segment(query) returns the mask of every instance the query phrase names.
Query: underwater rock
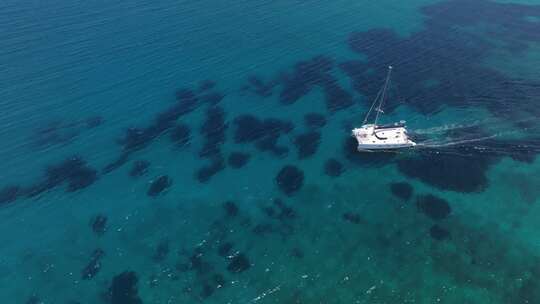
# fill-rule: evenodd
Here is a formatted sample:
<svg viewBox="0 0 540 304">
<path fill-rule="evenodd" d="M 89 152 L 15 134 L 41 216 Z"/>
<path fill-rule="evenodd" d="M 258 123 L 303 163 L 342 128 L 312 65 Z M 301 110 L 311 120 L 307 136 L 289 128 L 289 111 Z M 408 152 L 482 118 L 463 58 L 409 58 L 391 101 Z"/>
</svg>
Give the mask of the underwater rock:
<svg viewBox="0 0 540 304">
<path fill-rule="evenodd" d="M 195 93 L 191 90 L 186 88 L 181 88 L 183 89 L 178 89 L 175 94 L 177 100 L 186 100 L 195 99 L 196 97 Z"/>
<path fill-rule="evenodd" d="M 222 288 L 225 284 L 225 280 L 222 274 L 215 273 L 203 283 L 203 286 L 200 294 L 200 298 L 203 300 L 211 296 L 216 290 L 217 289 Z"/>
<path fill-rule="evenodd" d="M 262 122 L 257 118 L 251 115 L 242 115 L 234 118 L 234 124 L 236 127 L 235 132 L 234 139 L 236 143 L 243 143 L 252 142 L 259 139 L 264 136 L 265 132 Z"/>
<path fill-rule="evenodd" d="M 157 246 L 154 254 L 152 258 L 154 262 L 159 262 L 164 261 L 167 257 L 169 253 L 169 240 L 165 239 L 159 242 Z"/>
<path fill-rule="evenodd" d="M 34 295 L 32 296 L 27 300 L 25 304 L 44 304 L 44 302 L 38 297 Z"/>
<path fill-rule="evenodd" d="M 150 165 L 150 162 L 145 160 L 138 160 L 134 162 L 130 171 L 129 174 L 132 177 L 138 177 L 142 176 L 146 174 Z"/>
<path fill-rule="evenodd" d="M 125 132 L 124 137 L 118 140 L 118 143 L 122 145 L 124 152 L 129 153 L 139 150 L 147 146 L 157 135 L 150 133 L 150 131 L 137 128 L 128 128 Z"/>
<path fill-rule="evenodd" d="M 291 132 L 294 128 L 294 124 L 290 121 L 274 118 L 268 118 L 264 120 L 263 121 L 263 126 L 267 133 L 267 134 L 271 134 L 281 132 L 279 133 L 285 134 Z"/>
<path fill-rule="evenodd" d="M 107 228 L 106 226 L 107 222 L 107 218 L 106 216 L 102 214 L 98 214 L 91 219 L 90 225 L 92 229 L 92 230 L 97 236 L 101 236 L 105 233 Z"/>
<path fill-rule="evenodd" d="M 331 112 L 347 108 L 353 105 L 352 96 L 339 86 L 338 82 L 331 74 L 334 65 L 332 61 L 329 57 L 322 56 L 318 56 L 306 61 L 301 61 L 296 64 L 292 73 L 283 73 L 279 79 L 282 86 L 282 90 L 280 94 L 280 100 L 282 104 L 292 104 L 310 92 L 314 86 L 318 86 L 323 90 L 327 109 Z"/>
<path fill-rule="evenodd" d="M 67 189 L 68 192 L 76 191 L 85 188 L 93 183 L 97 180 L 97 174 L 96 170 L 92 169 L 87 166 L 85 161 L 78 157 L 73 157 L 57 165 L 51 166 L 46 170 L 46 184 L 51 185 L 57 185 L 66 180 L 68 184 Z"/>
<path fill-rule="evenodd" d="M 529 41 L 539 41 L 538 11 L 533 6 L 489 1 L 472 1 L 456 0 L 442 2 L 422 7 L 421 11 L 426 18 L 423 29 L 405 37 L 392 30 L 380 28 L 352 34 L 348 41 L 351 49 L 362 56 L 361 60 L 344 63 L 340 65 L 353 81 L 354 88 L 365 96 L 375 97 L 383 79 L 374 79 L 374 75 L 384 75 L 384 70 L 389 63 L 399 63 L 399 70 L 393 78 L 393 82 L 399 85 L 399 94 L 407 101 L 407 105 L 422 113 L 427 114 L 435 112 L 445 104 L 450 107 L 466 107 L 471 97 L 485 105 L 491 113 L 509 121 L 516 121 L 511 116 L 520 113 L 529 112 L 538 115 L 539 111 L 530 98 L 539 94 L 530 94 L 539 89 L 525 89 L 501 72 L 481 64 L 495 49 L 506 48 L 511 52 L 520 53 L 528 47 Z M 460 30 L 452 31 L 457 26 L 461 28 L 470 28 L 484 24 L 487 28 L 478 30 L 483 34 L 479 35 Z M 399 104 L 400 99 L 388 100 L 385 111 L 390 112 Z M 403 54 L 419 54 L 423 55 L 413 60 L 403 60 Z M 504 110 L 509 103 L 514 104 L 513 108 Z M 441 67 L 437 69 L 432 69 L 433 64 Z M 392 47 L 399 44 L 398 50 Z"/>
<path fill-rule="evenodd" d="M 172 179 L 170 179 L 167 175 L 163 175 L 161 176 L 160 176 L 156 179 L 152 181 L 149 190 L 147 191 L 147 195 L 153 197 L 157 196 L 172 185 Z"/>
<path fill-rule="evenodd" d="M 272 134 L 267 136 L 266 136 L 260 140 L 255 143 L 255 147 L 260 151 L 263 151 L 270 152 L 274 155 L 278 156 L 279 157 L 285 157 L 288 152 L 289 151 L 287 147 L 278 145 L 277 143 L 280 135 L 278 134 Z"/>
<path fill-rule="evenodd" d="M 396 157 L 396 153 L 387 153 L 383 152 L 377 153 L 359 152 L 357 148 L 358 144 L 355 138 L 351 136 L 347 136 L 344 142 L 343 150 L 346 159 L 353 163 L 363 166 L 372 167 L 379 167 L 387 165 L 392 163 Z"/>
<path fill-rule="evenodd" d="M 108 296 L 110 304 L 142 304 L 142 301 L 138 295 L 138 290 L 137 286 L 138 282 L 138 278 L 136 273 L 132 271 L 125 271 L 120 274 L 116 275 L 113 279 L 108 291 Z"/>
<path fill-rule="evenodd" d="M 232 273 L 240 273 L 249 269 L 251 266 L 249 259 L 244 254 L 240 253 L 241 254 L 238 254 L 232 258 L 231 259 L 229 265 L 227 266 L 227 270 Z"/>
<path fill-rule="evenodd" d="M 234 139 L 236 143 L 244 143 L 253 142 L 258 150 L 263 151 L 267 151 L 279 156 L 285 155 L 288 151 L 287 147 L 279 146 L 277 143 L 280 136 L 289 133 L 294 127 L 293 122 L 273 118 L 262 120 L 250 115 L 242 115 L 235 118 L 234 123 L 236 127 L 235 132 Z"/>
<path fill-rule="evenodd" d="M 423 182 L 443 190 L 448 190 L 460 192 L 477 192 L 482 191 L 488 186 L 488 181 L 486 174 L 489 167 L 494 163 L 495 159 L 487 155 L 481 154 L 475 151 L 471 152 L 466 150 L 464 147 L 448 149 L 439 153 L 429 153 L 429 151 L 425 151 L 421 154 L 411 158 L 399 159 L 398 166 L 399 171 L 409 177 L 417 178 Z"/>
<path fill-rule="evenodd" d="M 205 274 L 212 270 L 212 266 L 207 262 L 203 259 L 204 253 L 200 248 L 197 248 L 189 258 L 188 270 L 193 270 L 197 272 L 199 274 Z"/>
<path fill-rule="evenodd" d="M 230 201 L 228 201 L 223 204 L 223 207 L 227 216 L 230 217 L 234 217 L 238 215 L 239 210 L 237 206 L 234 202 Z"/>
<path fill-rule="evenodd" d="M 273 207 L 264 207 L 263 210 L 266 215 L 272 218 L 275 217 L 276 212 Z"/>
<path fill-rule="evenodd" d="M 358 213 L 347 212 L 342 215 L 342 218 L 347 221 L 355 224 L 359 224 L 362 222 L 362 218 L 361 217 Z"/>
<path fill-rule="evenodd" d="M 199 96 L 199 98 L 203 103 L 207 103 L 211 105 L 216 105 L 221 102 L 221 101 L 225 96 L 224 94 L 213 92 L 215 93 L 210 93 Z"/>
<path fill-rule="evenodd" d="M 190 135 L 190 131 L 189 127 L 185 124 L 179 123 L 172 129 L 170 133 L 170 137 L 171 141 L 175 143 L 179 146 L 185 146 L 189 143 L 191 138 Z"/>
<path fill-rule="evenodd" d="M 297 216 L 295 210 L 290 207 L 286 205 L 285 204 L 281 199 L 277 198 L 276 197 L 273 201 L 274 205 L 278 207 L 280 212 L 277 214 L 276 218 L 280 220 L 293 219 Z"/>
<path fill-rule="evenodd" d="M 18 186 L 7 186 L 0 190 L 0 205 L 10 203 L 16 200 L 22 189 Z"/>
<path fill-rule="evenodd" d="M 326 118 L 323 114 L 315 113 L 309 113 L 305 115 L 304 116 L 304 122 L 307 128 L 320 128 L 326 125 Z"/>
<path fill-rule="evenodd" d="M 326 106 L 329 111 L 333 112 L 344 109 L 348 108 L 354 104 L 351 94 L 346 91 L 338 85 L 337 81 L 332 79 L 326 82 L 323 86 L 325 98 Z"/>
<path fill-rule="evenodd" d="M 247 164 L 250 158 L 250 154 L 246 153 L 238 152 L 233 152 L 229 155 L 228 160 L 228 165 L 231 167 L 236 169 L 241 168 Z"/>
<path fill-rule="evenodd" d="M 210 165 L 204 166 L 197 170 L 196 175 L 197 180 L 202 183 L 205 183 L 209 181 L 211 177 L 221 171 L 225 168 L 225 163 L 222 157 L 218 156 L 218 157 L 213 158 L 212 163 L 211 161 Z"/>
<path fill-rule="evenodd" d="M 200 81 L 198 87 L 199 91 L 206 91 L 212 89 L 216 86 L 216 83 L 214 81 L 207 79 L 205 80 Z"/>
<path fill-rule="evenodd" d="M 84 268 L 81 272 L 81 278 L 84 280 L 88 280 L 93 278 L 100 271 L 101 267 L 101 258 L 104 256 L 105 252 L 101 249 L 96 249 L 92 254 L 91 258 L 89 262 Z"/>
<path fill-rule="evenodd" d="M 282 104 L 292 104 L 310 92 L 313 86 L 324 84 L 332 78 L 329 73 L 333 67 L 333 63 L 330 58 L 323 56 L 318 56 L 306 61 L 301 61 L 295 64 L 292 74 L 283 74 L 280 79 L 282 86 L 282 90 L 280 94 L 280 100 Z"/>
<path fill-rule="evenodd" d="M 331 158 L 326 161 L 324 167 L 324 173 L 329 176 L 333 177 L 337 177 L 341 175 L 343 173 L 344 169 L 343 165 L 338 160 Z"/>
<path fill-rule="evenodd" d="M 108 164 L 102 169 L 102 173 L 105 174 L 109 173 L 119 168 L 125 164 L 129 159 L 129 153 L 124 152 L 120 154 L 120 155 L 117 159 Z"/>
<path fill-rule="evenodd" d="M 55 120 L 47 122 L 42 122 L 30 139 L 31 141 L 36 147 L 41 148 L 53 145 L 65 145 L 70 143 L 85 130 L 95 127 L 94 123 L 98 124 L 101 122 L 88 120 L 84 120 L 67 121 L 59 120 Z"/>
<path fill-rule="evenodd" d="M 211 157 L 221 154 L 220 147 L 225 141 L 225 132 L 228 126 L 225 122 L 225 112 L 222 108 L 217 106 L 213 106 L 207 110 L 206 114 L 206 118 L 200 130 L 205 139 L 202 150 L 200 151 L 199 156 L 204 157 Z"/>
<path fill-rule="evenodd" d="M 184 89 L 177 91 L 177 101 L 174 105 L 159 113 L 154 119 L 151 124 L 143 128 L 129 128 L 123 138 L 118 141 L 123 147 L 124 153 L 131 153 L 144 148 L 150 144 L 153 140 L 165 132 L 174 127 L 176 121 L 182 116 L 194 111 L 198 105 L 198 100 L 192 91 Z"/>
<path fill-rule="evenodd" d="M 215 284 L 217 288 L 219 288 L 223 287 L 226 283 L 224 276 L 218 273 L 217 273 L 213 275 L 212 278 L 213 283 Z"/>
<path fill-rule="evenodd" d="M 289 196 L 300 189 L 303 185 L 304 181 L 304 175 L 303 171 L 292 165 L 286 165 L 279 171 L 275 179 L 277 184 L 282 192 Z"/>
<path fill-rule="evenodd" d="M 445 240 L 450 239 L 450 232 L 444 228 L 436 224 L 430 228 L 430 236 L 434 239 L 438 241 L 442 241 Z"/>
<path fill-rule="evenodd" d="M 412 196 L 413 192 L 413 188 L 409 183 L 403 182 L 396 182 L 390 184 L 390 189 L 392 194 L 396 197 L 403 200 L 408 201 Z"/>
<path fill-rule="evenodd" d="M 87 128 L 94 128 L 100 126 L 104 121 L 104 119 L 100 116 L 93 116 L 86 119 L 85 122 Z"/>
<path fill-rule="evenodd" d="M 204 283 L 200 294 L 201 299 L 203 299 L 203 300 L 207 298 L 213 294 L 215 290 L 214 287 L 206 283 Z"/>
<path fill-rule="evenodd" d="M 304 257 L 304 253 L 300 248 L 296 247 L 295 247 L 291 249 L 290 254 L 293 257 L 298 259 L 302 259 Z"/>
<path fill-rule="evenodd" d="M 275 230 L 272 224 L 268 223 L 261 223 L 259 224 L 258 224 L 253 228 L 252 232 L 258 235 L 263 235 L 271 233 L 273 233 Z"/>
<path fill-rule="evenodd" d="M 219 256 L 224 257 L 228 256 L 230 254 L 233 247 L 233 244 L 229 242 L 226 242 L 222 244 L 218 247 L 218 254 Z"/>
<path fill-rule="evenodd" d="M 272 91 L 275 86 L 277 83 L 274 81 L 270 81 L 266 82 L 261 78 L 257 76 L 253 75 L 252 75 L 248 77 L 248 85 L 245 86 L 244 89 L 247 90 L 254 92 L 257 95 L 261 97 L 268 97 L 272 95 Z"/>
<path fill-rule="evenodd" d="M 303 159 L 311 156 L 315 154 L 317 150 L 320 143 L 321 134 L 316 131 L 312 131 L 296 136 L 294 142 L 298 152 L 299 159 Z"/>
<path fill-rule="evenodd" d="M 31 186 L 25 191 L 28 196 L 32 197 L 40 194 L 48 190 L 50 190 L 64 183 L 67 183 L 66 192 L 73 192 L 87 187 L 94 183 L 98 179 L 97 171 L 87 166 L 86 162 L 81 158 L 77 156 L 74 156 L 58 164 L 47 167 L 45 171 L 45 176 L 44 180 Z"/>
<path fill-rule="evenodd" d="M 434 220 L 440 220 L 446 218 L 451 212 L 451 208 L 448 202 L 441 198 L 435 196 L 431 194 L 426 195 L 422 195 L 417 197 L 417 208 L 423 213 L 429 217 Z"/>
</svg>

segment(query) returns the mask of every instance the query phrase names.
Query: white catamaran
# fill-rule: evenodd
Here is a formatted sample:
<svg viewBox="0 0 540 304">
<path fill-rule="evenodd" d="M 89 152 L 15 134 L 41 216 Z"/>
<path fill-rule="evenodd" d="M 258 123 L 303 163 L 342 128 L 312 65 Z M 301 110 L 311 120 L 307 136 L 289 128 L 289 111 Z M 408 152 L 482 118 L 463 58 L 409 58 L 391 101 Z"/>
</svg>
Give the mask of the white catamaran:
<svg viewBox="0 0 540 304">
<path fill-rule="evenodd" d="M 387 150 L 411 147 L 415 146 L 417 144 L 410 139 L 409 139 L 405 125 L 405 121 L 386 125 L 377 125 L 379 114 L 383 112 L 382 108 L 387 94 L 386 93 L 390 82 L 390 78 L 392 70 L 392 66 L 389 66 L 385 82 L 383 87 L 376 97 L 367 114 L 361 127 L 352 129 L 352 136 L 355 137 L 358 143 L 357 151 Z M 376 113 L 374 122 L 370 124 L 367 122 L 374 107 L 378 102 L 378 106 L 374 109 Z"/>
</svg>

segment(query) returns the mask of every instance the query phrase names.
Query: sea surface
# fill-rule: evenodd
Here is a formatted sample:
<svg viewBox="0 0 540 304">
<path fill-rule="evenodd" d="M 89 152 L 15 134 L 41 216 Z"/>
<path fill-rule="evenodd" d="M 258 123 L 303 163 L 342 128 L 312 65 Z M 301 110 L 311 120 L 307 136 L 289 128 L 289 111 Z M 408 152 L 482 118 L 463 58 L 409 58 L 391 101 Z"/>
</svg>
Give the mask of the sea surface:
<svg viewBox="0 0 540 304">
<path fill-rule="evenodd" d="M 0 298 L 1 304 L 286 303 L 540 303 L 540 1 L 450 0 L 371 0 L 109 1 L 4 1 L 0 2 Z M 410 135 L 419 143 L 414 149 L 388 152 L 357 153 L 350 129 L 361 124 L 383 82 L 389 64 L 394 67 L 389 94 L 380 123 L 406 120 Z"/>
</svg>

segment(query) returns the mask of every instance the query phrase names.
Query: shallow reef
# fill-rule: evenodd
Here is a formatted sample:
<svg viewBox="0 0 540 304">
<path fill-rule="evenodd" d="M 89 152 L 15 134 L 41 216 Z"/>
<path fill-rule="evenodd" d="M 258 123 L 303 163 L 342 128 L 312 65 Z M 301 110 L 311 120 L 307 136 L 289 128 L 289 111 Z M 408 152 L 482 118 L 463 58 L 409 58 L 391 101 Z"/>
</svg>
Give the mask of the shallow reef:
<svg viewBox="0 0 540 304">
<path fill-rule="evenodd" d="M 334 66 L 334 62 L 327 56 L 317 56 L 309 60 L 297 62 L 291 72 L 285 72 L 280 75 L 279 81 L 282 87 L 280 94 L 280 100 L 282 104 L 292 104 L 307 94 L 316 86 L 323 89 L 327 109 L 331 112 L 344 109 L 353 105 L 353 100 L 351 95 L 346 91 L 340 87 L 337 81 L 332 75 L 332 70 Z"/>
<path fill-rule="evenodd" d="M 213 106 L 206 111 L 206 116 L 205 120 L 202 125 L 200 131 L 204 139 L 203 147 L 199 153 L 199 156 L 204 157 L 210 157 L 222 154 L 221 153 L 221 146 L 225 141 L 225 132 L 228 126 L 225 122 L 225 111 L 221 107 L 217 106 Z"/>
<path fill-rule="evenodd" d="M 122 152 L 118 158 L 109 165 L 109 172 L 122 166 L 128 159 L 131 154 L 146 147 L 157 138 L 165 133 L 170 132 L 170 137 L 173 142 L 180 146 L 184 146 L 188 144 L 190 140 L 190 129 L 185 123 L 176 123 L 180 118 L 194 111 L 202 104 L 208 104 L 212 107 L 207 111 L 207 121 L 202 125 L 201 133 L 208 139 L 205 146 L 200 153 L 205 156 L 215 150 L 223 140 L 224 132 L 222 129 L 227 125 L 219 124 L 224 114 L 223 110 L 217 105 L 225 96 L 223 93 L 209 91 L 216 85 L 213 81 L 206 81 L 200 84 L 198 95 L 195 91 L 188 88 L 183 88 L 176 91 L 176 102 L 171 106 L 157 114 L 154 118 L 151 123 L 143 127 L 132 127 L 127 129 L 124 136 L 117 141 L 122 147 Z"/>
<path fill-rule="evenodd" d="M 417 197 L 416 203 L 418 210 L 429 217 L 434 220 L 441 220 L 449 216 L 452 210 L 448 202 L 441 198 L 435 196 L 431 194 L 421 195 Z"/>
<path fill-rule="evenodd" d="M 345 212 L 342 216 L 342 217 L 344 220 L 354 224 L 359 224 L 363 221 L 360 215 L 361 214 L 350 212 Z"/>
<path fill-rule="evenodd" d="M 241 253 L 239 253 L 230 259 L 230 261 L 227 267 L 227 270 L 232 273 L 238 273 L 243 272 L 247 270 L 251 267 L 251 264 L 248 258 L 245 254 Z"/>
<path fill-rule="evenodd" d="M 423 29 L 403 38 L 391 29 L 378 28 L 351 34 L 348 42 L 351 49 L 362 55 L 365 59 L 348 61 L 339 64 L 340 68 L 352 79 L 354 88 L 363 94 L 369 96 L 376 96 L 387 66 L 392 65 L 397 67 L 392 81 L 399 86 L 401 98 L 407 100 L 407 105 L 413 107 L 419 112 L 427 114 L 432 113 L 444 105 L 459 107 L 467 107 L 467 100 L 488 101 L 481 103 L 497 116 L 507 116 L 520 112 L 539 113 L 531 99 L 531 93 L 539 89 L 535 87 L 522 87 L 497 70 L 486 67 L 482 63 L 500 43 L 510 46 L 513 52 L 519 53 L 527 49 L 530 42 L 537 41 L 540 30 L 540 24 L 526 16 L 538 16 L 537 9 L 529 5 L 498 3 L 486 0 L 476 1 L 455 0 L 442 2 L 424 7 L 421 11 L 426 18 Z M 478 26 L 480 23 L 490 30 L 480 30 L 483 34 L 466 31 L 452 30 L 457 26 Z M 384 110 L 389 113 L 396 107 L 399 100 L 389 99 Z M 509 111 L 507 105 L 510 100 L 516 101 L 515 106 Z M 423 54 L 411 58 L 402 54 Z M 374 81 L 374 77 L 380 77 L 379 81 Z M 437 69 L 427 68 L 436 65 Z"/>
<path fill-rule="evenodd" d="M 147 192 L 148 196 L 155 197 L 157 196 L 167 189 L 172 185 L 172 179 L 166 175 L 162 175 L 157 178 L 151 182 L 150 186 Z"/>
<path fill-rule="evenodd" d="M 16 200 L 21 191 L 21 190 L 20 186 L 6 186 L 0 190 L 0 205 L 10 203 Z"/>
<path fill-rule="evenodd" d="M 226 215 L 229 217 L 234 217 L 238 215 L 239 211 L 239 209 L 237 205 L 232 201 L 226 201 L 223 205 L 224 210 Z"/>
<path fill-rule="evenodd" d="M 93 216 L 90 221 L 90 226 L 92 230 L 97 236 L 101 236 L 106 232 L 107 228 L 107 221 L 108 221 L 107 217 L 103 214 L 98 214 L 94 216 Z"/>
<path fill-rule="evenodd" d="M 225 162 L 222 156 L 220 155 L 215 157 L 211 158 L 210 164 L 203 166 L 196 171 L 195 176 L 198 181 L 202 183 L 206 183 L 207 182 L 216 174 L 224 169 L 225 169 Z"/>
<path fill-rule="evenodd" d="M 449 231 L 446 229 L 436 224 L 432 226 L 429 231 L 431 237 L 436 240 L 439 241 L 450 239 L 451 236 Z"/>
<path fill-rule="evenodd" d="M 273 80 L 267 81 L 258 76 L 252 75 L 248 77 L 248 84 L 244 85 L 241 90 L 246 91 L 252 92 L 259 96 L 264 98 L 272 95 L 273 88 L 277 85 L 277 81 Z"/>
<path fill-rule="evenodd" d="M 191 139 L 190 129 L 186 124 L 180 123 L 179 123 L 172 129 L 170 133 L 170 137 L 171 141 L 175 143 L 176 145 L 181 147 L 184 146 L 188 145 Z"/>
<path fill-rule="evenodd" d="M 319 146 L 321 138 L 321 134 L 316 131 L 311 131 L 298 135 L 295 138 L 294 143 L 297 149 L 298 154 L 298 158 L 301 159 L 307 158 L 315 154 Z"/>
<path fill-rule="evenodd" d="M 199 96 L 200 101 L 203 103 L 210 104 L 208 105 L 214 106 L 221 102 L 224 97 L 225 99 L 225 95 L 221 93 L 217 92 L 210 92 L 212 93 L 208 93 L 200 95 Z"/>
<path fill-rule="evenodd" d="M 364 152 L 359 152 L 357 148 L 358 144 L 355 138 L 351 136 L 347 136 L 344 141 L 343 146 L 343 152 L 346 159 L 355 164 L 363 166 L 375 167 L 379 167 L 387 165 L 392 163 L 395 161 L 396 155 L 395 153 L 385 152 L 376 153 Z"/>
<path fill-rule="evenodd" d="M 317 113 L 308 113 L 304 115 L 304 123 L 306 127 L 311 128 L 321 128 L 325 126 L 327 122 L 326 118 L 323 114 Z"/>
<path fill-rule="evenodd" d="M 198 87 L 199 92 L 204 91 L 206 91 L 212 89 L 216 86 L 216 82 L 212 80 L 208 79 L 207 79 L 199 82 Z"/>
<path fill-rule="evenodd" d="M 402 200 L 408 201 L 412 197 L 414 189 L 413 188 L 409 183 L 405 182 L 395 182 L 390 184 L 390 189 L 392 194 L 396 197 Z"/>
<path fill-rule="evenodd" d="M 58 119 L 43 123 L 42 123 L 40 127 L 35 130 L 30 139 L 32 145 L 38 148 L 43 148 L 56 145 L 65 145 L 69 144 L 86 131 L 100 126 L 105 121 L 102 117 L 98 115 L 94 116 L 91 116 L 84 119 L 76 120 L 70 120 Z"/>
<path fill-rule="evenodd" d="M 231 254 L 233 248 L 233 244 L 229 242 L 225 242 L 218 247 L 218 255 L 222 257 L 225 257 Z"/>
<path fill-rule="evenodd" d="M 65 183 L 67 184 L 66 189 L 67 192 L 74 192 L 86 188 L 95 182 L 98 178 L 97 171 L 87 165 L 85 161 L 80 156 L 73 156 L 59 163 L 48 166 L 45 170 L 45 175 L 42 180 L 24 189 L 24 194 L 31 197 L 35 196 L 59 186 Z"/>
<path fill-rule="evenodd" d="M 105 254 L 104 250 L 98 248 L 98 249 L 94 250 L 88 263 L 83 269 L 81 272 L 81 278 L 84 280 L 89 280 L 96 276 L 100 270 L 101 268 L 101 260 Z"/>
<path fill-rule="evenodd" d="M 280 136 L 291 132 L 294 128 L 293 122 L 274 118 L 269 118 L 261 120 L 254 116 L 250 115 L 242 115 L 235 118 L 234 121 L 235 128 L 234 139 L 236 143 L 253 143 L 258 150 L 270 152 L 277 156 L 284 156 L 288 151 L 288 147 L 279 145 L 278 142 Z"/>
<path fill-rule="evenodd" d="M 156 247 L 155 251 L 152 257 L 153 261 L 156 262 L 160 262 L 164 261 L 167 257 L 170 251 L 169 240 L 167 239 L 163 239 L 161 240 L 160 240 Z"/>
<path fill-rule="evenodd" d="M 150 162 L 145 160 L 138 160 L 134 162 L 133 163 L 131 170 L 130 168 L 129 175 L 132 177 L 139 177 L 145 175 L 148 171 L 150 164 Z"/>
<path fill-rule="evenodd" d="M 251 156 L 247 153 L 237 152 L 233 152 L 229 155 L 227 164 L 232 168 L 237 169 L 244 167 L 249 161 Z"/>
<path fill-rule="evenodd" d="M 33 295 L 32 297 L 31 295 L 25 303 L 26 304 L 38 304 L 45 303 L 37 296 Z"/>
<path fill-rule="evenodd" d="M 342 163 L 337 160 L 338 159 L 331 158 L 326 161 L 324 165 L 324 172 L 327 176 L 336 177 L 340 176 L 343 172 L 345 169 Z"/>
<path fill-rule="evenodd" d="M 112 282 L 109 288 L 107 295 L 108 302 L 111 304 L 141 304 L 143 303 L 141 299 L 138 294 L 138 277 L 136 273 L 132 271 L 125 271 L 113 277 Z"/>
<path fill-rule="evenodd" d="M 476 153 L 467 153 L 463 148 L 458 151 L 448 151 L 441 153 L 429 153 L 428 151 L 409 158 L 401 159 L 398 162 L 398 170 L 409 177 L 416 178 L 428 184 L 443 190 L 450 190 L 460 192 L 476 192 L 484 190 L 488 185 L 488 180 L 486 176 L 487 169 L 493 164 L 494 159 L 486 155 L 480 155 Z M 467 171 L 462 169 L 467 167 Z"/>
<path fill-rule="evenodd" d="M 304 173 L 298 168 L 292 165 L 286 165 L 279 171 L 275 179 L 278 186 L 281 191 L 290 196 L 297 191 L 302 188 L 304 181 Z"/>
</svg>

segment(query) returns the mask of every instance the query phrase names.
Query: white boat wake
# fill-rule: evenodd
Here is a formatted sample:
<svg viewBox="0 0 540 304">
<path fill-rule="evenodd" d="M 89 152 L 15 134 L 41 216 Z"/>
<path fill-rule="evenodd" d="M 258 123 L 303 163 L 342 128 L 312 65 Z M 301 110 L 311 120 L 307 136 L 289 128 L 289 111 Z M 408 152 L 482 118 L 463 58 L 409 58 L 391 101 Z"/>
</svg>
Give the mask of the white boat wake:
<svg viewBox="0 0 540 304">
<path fill-rule="evenodd" d="M 440 148 L 452 146 L 463 145 L 487 140 L 492 139 L 498 136 L 498 134 L 493 134 L 495 135 L 481 137 L 477 138 L 467 139 L 458 140 L 460 139 L 451 139 L 433 142 L 432 140 L 427 140 L 422 142 L 418 142 L 416 148 Z"/>
</svg>

